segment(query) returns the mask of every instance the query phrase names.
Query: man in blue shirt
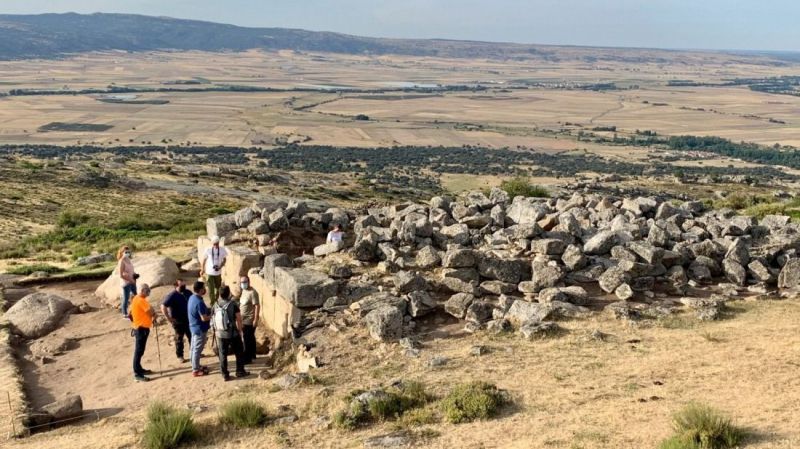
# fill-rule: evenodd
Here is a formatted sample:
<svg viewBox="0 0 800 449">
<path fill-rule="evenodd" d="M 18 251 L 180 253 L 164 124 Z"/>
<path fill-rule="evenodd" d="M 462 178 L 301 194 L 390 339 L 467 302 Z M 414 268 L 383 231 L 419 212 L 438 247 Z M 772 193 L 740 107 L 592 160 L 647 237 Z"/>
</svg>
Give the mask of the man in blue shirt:
<svg viewBox="0 0 800 449">
<path fill-rule="evenodd" d="M 192 292 L 188 289 L 183 280 L 179 279 L 175 283 L 175 289 L 166 296 L 161 306 L 161 312 L 169 321 L 172 325 L 175 336 L 175 344 L 176 356 L 181 363 L 185 363 L 184 352 L 184 337 L 191 345 L 191 333 L 189 329 L 188 312 L 188 300 L 192 296 Z"/>
<path fill-rule="evenodd" d="M 205 283 L 201 281 L 196 281 L 193 286 L 194 293 L 189 299 L 187 308 L 188 314 L 189 327 L 191 334 L 191 344 L 190 355 L 192 367 L 192 376 L 197 377 L 207 375 L 209 371 L 207 367 L 201 366 L 200 361 L 201 355 L 206 343 L 207 333 L 210 327 L 211 313 L 204 302 L 203 297 L 206 293 Z"/>
</svg>

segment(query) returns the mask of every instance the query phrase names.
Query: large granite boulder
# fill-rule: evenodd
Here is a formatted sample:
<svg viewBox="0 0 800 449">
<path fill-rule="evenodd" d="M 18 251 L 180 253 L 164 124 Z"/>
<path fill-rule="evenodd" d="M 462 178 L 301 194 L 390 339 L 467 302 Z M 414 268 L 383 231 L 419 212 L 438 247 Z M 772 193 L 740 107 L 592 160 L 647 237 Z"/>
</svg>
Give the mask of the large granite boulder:
<svg viewBox="0 0 800 449">
<path fill-rule="evenodd" d="M 58 296 L 42 292 L 38 292 L 25 296 L 6 311 L 5 316 L 10 325 L 12 332 L 29 339 L 39 338 L 55 330 L 66 313 L 73 309 L 73 304 L 68 300 Z"/>
<path fill-rule="evenodd" d="M 788 260 L 782 269 L 778 277 L 778 287 L 780 288 L 795 289 L 800 287 L 800 259 L 795 258 Z"/>
<path fill-rule="evenodd" d="M 402 337 L 403 313 L 401 309 L 388 305 L 383 305 L 367 313 L 365 317 L 365 322 L 370 334 L 373 339 L 381 341 L 388 341 L 397 340 Z"/>
<path fill-rule="evenodd" d="M 328 298 L 338 295 L 338 283 L 323 273 L 313 270 L 302 268 L 275 267 L 274 272 L 275 288 L 278 294 L 291 303 L 300 308 L 307 307 L 321 307 Z"/>
<path fill-rule="evenodd" d="M 177 279 L 180 273 L 179 268 L 174 260 L 161 256 L 150 256 L 132 259 L 134 270 L 140 276 L 137 281 L 137 285 L 147 284 L 152 288 L 167 285 L 172 285 Z M 113 307 L 119 307 L 121 299 L 121 281 L 117 267 L 111 274 L 96 290 L 95 294 L 106 304 Z"/>
</svg>

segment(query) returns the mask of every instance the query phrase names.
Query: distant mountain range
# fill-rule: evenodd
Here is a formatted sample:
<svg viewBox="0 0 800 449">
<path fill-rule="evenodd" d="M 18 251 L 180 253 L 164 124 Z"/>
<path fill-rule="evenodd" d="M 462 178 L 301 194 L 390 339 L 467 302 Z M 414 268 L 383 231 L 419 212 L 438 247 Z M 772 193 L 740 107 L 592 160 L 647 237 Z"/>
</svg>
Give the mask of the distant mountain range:
<svg viewBox="0 0 800 449">
<path fill-rule="evenodd" d="M 67 13 L 63 14 L 18 15 L 0 15 L 0 59 L 52 58 L 70 54 L 96 51 L 119 50 L 134 52 L 160 50 L 240 51 L 251 49 L 279 50 L 286 49 L 300 51 L 354 54 L 388 54 L 449 57 L 479 57 L 501 59 L 538 59 L 557 60 L 563 58 L 566 51 L 568 57 L 588 60 L 628 60 L 657 62 L 671 56 L 667 50 L 617 49 L 592 49 L 584 47 L 563 47 L 523 44 L 433 39 L 395 39 L 362 37 L 330 32 L 320 32 L 282 28 L 250 28 L 209 22 L 137 15 L 99 13 L 87 15 Z M 784 59 L 779 56 L 769 55 L 769 59 Z"/>
</svg>

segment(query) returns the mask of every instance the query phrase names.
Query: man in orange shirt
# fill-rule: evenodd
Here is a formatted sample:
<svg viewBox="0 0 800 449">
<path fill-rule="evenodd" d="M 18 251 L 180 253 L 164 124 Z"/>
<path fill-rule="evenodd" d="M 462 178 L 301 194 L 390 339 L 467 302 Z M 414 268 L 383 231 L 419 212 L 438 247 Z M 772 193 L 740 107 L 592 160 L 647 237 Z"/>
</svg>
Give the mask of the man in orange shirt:
<svg viewBox="0 0 800 449">
<path fill-rule="evenodd" d="M 132 324 L 132 336 L 135 337 L 135 346 L 133 358 L 133 363 L 134 379 L 138 382 L 146 382 L 151 380 L 145 376 L 153 372 L 142 368 L 141 361 L 143 355 L 145 351 L 146 345 L 155 315 L 155 311 L 150 305 L 147 298 L 151 292 L 150 288 L 147 284 L 143 284 L 140 289 L 140 293 L 133 298 L 130 307 L 130 312 Z"/>
</svg>

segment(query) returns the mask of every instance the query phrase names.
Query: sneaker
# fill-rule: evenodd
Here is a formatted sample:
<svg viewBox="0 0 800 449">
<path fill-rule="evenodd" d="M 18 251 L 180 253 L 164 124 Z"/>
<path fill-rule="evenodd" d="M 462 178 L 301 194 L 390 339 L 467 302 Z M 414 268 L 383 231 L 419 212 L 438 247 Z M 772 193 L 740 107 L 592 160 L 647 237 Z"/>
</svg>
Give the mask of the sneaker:
<svg viewBox="0 0 800 449">
<path fill-rule="evenodd" d="M 226 382 L 228 382 L 232 380 L 232 377 L 229 375 L 227 375 L 223 377 L 223 380 Z"/>
<path fill-rule="evenodd" d="M 177 358 L 180 364 L 181 363 L 186 363 L 187 361 L 188 360 L 182 357 L 177 357 Z"/>
<path fill-rule="evenodd" d="M 148 375 L 153 374 L 153 371 L 148 369 L 143 369 L 142 372 L 144 375 Z"/>
<path fill-rule="evenodd" d="M 143 375 L 135 375 L 134 378 L 136 382 L 148 382 L 151 380 Z"/>
<path fill-rule="evenodd" d="M 198 370 L 192 372 L 193 377 L 201 377 L 206 375 L 207 373 L 202 370 Z"/>
<path fill-rule="evenodd" d="M 200 370 L 204 372 L 204 374 L 209 374 L 210 370 L 207 366 L 202 366 Z"/>
</svg>

